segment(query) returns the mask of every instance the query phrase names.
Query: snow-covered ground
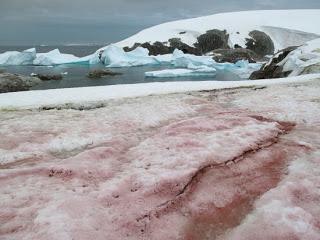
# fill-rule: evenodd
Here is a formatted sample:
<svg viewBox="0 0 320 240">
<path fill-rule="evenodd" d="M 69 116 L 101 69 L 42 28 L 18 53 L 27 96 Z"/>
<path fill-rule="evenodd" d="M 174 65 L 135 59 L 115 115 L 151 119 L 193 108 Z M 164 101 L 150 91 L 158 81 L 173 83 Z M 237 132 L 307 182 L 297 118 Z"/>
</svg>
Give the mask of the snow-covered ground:
<svg viewBox="0 0 320 240">
<path fill-rule="evenodd" d="M 315 9 L 311 10 L 276 10 L 254 11 L 250 11 L 223 13 L 202 17 L 176 21 L 162 24 L 146 29 L 116 44 L 121 47 L 131 46 L 135 43 L 152 42 L 158 41 L 165 42 L 172 38 L 181 38 L 181 41 L 191 46 L 197 41 L 197 37 L 209 30 L 213 29 L 226 30 L 230 35 L 230 46 L 239 45 L 245 47 L 245 40 L 248 36 L 249 32 L 253 30 L 260 30 L 265 32 L 270 35 L 275 44 L 276 50 L 295 45 L 300 45 L 308 41 L 316 38 L 316 35 L 320 35 L 320 29 L 317 22 L 320 22 L 320 9 Z M 179 33 L 187 32 L 183 34 Z"/>
<path fill-rule="evenodd" d="M 112 99 L 116 99 L 154 95 L 176 93 L 191 91 L 199 91 L 240 87 L 276 85 L 290 83 L 301 83 L 311 81 L 320 78 L 320 74 L 309 74 L 301 76 L 277 79 L 234 81 L 230 81 L 178 82 L 162 82 L 124 85 L 115 85 L 91 87 L 74 88 L 56 89 L 6 93 L 0 94 L 0 109 L 5 110 L 39 108 L 44 106 L 65 105 L 72 104 L 77 105 L 81 105 L 85 107 L 93 103 L 97 105 Z"/>
<path fill-rule="evenodd" d="M 235 88 L 207 91 L 216 88 L 225 88 L 222 83 L 202 83 L 198 86 L 188 82 L 170 90 L 170 88 L 179 84 L 121 86 L 117 89 L 104 87 L 104 91 L 97 91 L 97 100 L 105 100 L 99 104 L 91 102 L 95 93 L 91 88 L 55 90 L 5 94 L 1 95 L 0 132 L 0 238 L 5 240 L 20 239 L 67 239 L 160 239 L 320 239 L 320 194 L 319 189 L 320 177 L 319 166 L 320 102 L 319 98 L 320 76 L 306 75 L 301 77 L 276 80 L 247 82 L 243 85 L 232 83 Z M 86 102 L 87 111 L 78 105 L 48 106 L 38 110 L 37 97 L 42 96 L 45 104 L 59 104 L 58 98 L 62 96 L 65 103 L 72 99 L 63 97 L 71 92 L 66 91 L 75 91 L 79 95 L 72 101 L 79 104 Z M 4 109 L 6 98 L 22 108 L 31 104 L 35 108 L 27 110 Z M 145 95 L 137 98 L 120 98 L 118 97 Z M 44 100 L 53 97 L 55 93 L 59 93 L 52 101 Z M 155 95 L 159 91 L 173 94 Z M 277 80 L 284 84 L 275 84 Z"/>
</svg>

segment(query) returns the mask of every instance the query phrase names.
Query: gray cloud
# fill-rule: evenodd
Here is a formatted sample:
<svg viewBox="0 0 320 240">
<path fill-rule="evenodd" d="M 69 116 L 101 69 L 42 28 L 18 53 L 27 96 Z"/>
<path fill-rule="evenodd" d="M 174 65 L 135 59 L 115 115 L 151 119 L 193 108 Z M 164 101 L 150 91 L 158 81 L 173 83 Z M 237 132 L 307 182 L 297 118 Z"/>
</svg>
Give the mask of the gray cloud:
<svg viewBox="0 0 320 240">
<path fill-rule="evenodd" d="M 0 0 L 0 44 L 30 44 L 81 43 L 87 42 L 96 43 L 106 43 L 120 40 L 146 27 L 156 24 L 177 19 L 199 16 L 221 12 L 245 10 L 268 9 L 320 8 L 320 0 L 314 0 L 211 0 L 160 0 L 156 1 L 148 0 L 71 0 L 67 1 L 63 0 Z"/>
</svg>

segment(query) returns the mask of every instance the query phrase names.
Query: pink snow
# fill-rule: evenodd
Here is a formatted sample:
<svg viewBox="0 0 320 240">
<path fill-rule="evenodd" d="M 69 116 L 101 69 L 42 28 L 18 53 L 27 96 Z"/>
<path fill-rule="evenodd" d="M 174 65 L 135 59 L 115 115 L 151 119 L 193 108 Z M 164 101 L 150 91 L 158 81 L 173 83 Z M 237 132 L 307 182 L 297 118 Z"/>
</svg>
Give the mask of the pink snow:
<svg viewBox="0 0 320 240">
<path fill-rule="evenodd" d="M 69 109 L 44 111 L 28 110 L 1 112 L 0 120 L 0 239 L 20 239 L 155 239 L 320 239 L 320 226 L 319 161 L 319 140 L 313 134 L 320 133 L 319 128 L 314 127 L 313 131 L 287 119 L 275 118 L 283 110 L 270 105 L 268 114 L 246 101 L 246 93 L 239 90 L 239 99 L 227 92 L 215 93 L 176 94 L 109 101 L 106 107 L 82 111 Z M 252 99 L 270 96 L 252 91 Z"/>
</svg>

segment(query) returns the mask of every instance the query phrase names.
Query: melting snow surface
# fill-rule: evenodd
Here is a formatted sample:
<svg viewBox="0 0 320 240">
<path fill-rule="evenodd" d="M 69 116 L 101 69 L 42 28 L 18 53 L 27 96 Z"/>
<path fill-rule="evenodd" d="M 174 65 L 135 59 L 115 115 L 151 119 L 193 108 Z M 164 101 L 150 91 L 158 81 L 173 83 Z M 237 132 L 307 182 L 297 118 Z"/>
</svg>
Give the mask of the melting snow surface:
<svg viewBox="0 0 320 240">
<path fill-rule="evenodd" d="M 207 237 L 221 239 L 320 239 L 319 212 L 319 154 L 320 144 L 318 136 L 320 132 L 318 117 L 320 113 L 318 97 L 319 82 L 315 81 L 301 83 L 297 82 L 293 85 L 271 85 L 266 88 L 233 89 L 215 92 L 209 91 L 113 100 L 103 107 L 84 111 L 69 109 L 1 111 L 0 118 L 0 239 L 98 239 L 203 239 Z M 297 124 L 293 129 L 291 119 Z"/>
</svg>

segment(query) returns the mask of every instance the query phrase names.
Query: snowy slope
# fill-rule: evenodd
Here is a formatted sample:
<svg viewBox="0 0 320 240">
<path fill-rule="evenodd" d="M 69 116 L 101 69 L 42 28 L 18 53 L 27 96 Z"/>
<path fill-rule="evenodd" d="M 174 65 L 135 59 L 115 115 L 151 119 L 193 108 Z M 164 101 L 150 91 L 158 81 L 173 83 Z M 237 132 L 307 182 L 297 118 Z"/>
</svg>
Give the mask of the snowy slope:
<svg viewBox="0 0 320 240">
<path fill-rule="evenodd" d="M 116 44 L 121 47 L 130 46 L 137 42 L 151 42 L 160 41 L 164 42 L 171 38 L 178 37 L 185 43 L 191 45 L 196 42 L 196 38 L 200 35 L 211 29 L 218 29 L 222 30 L 226 29 L 230 36 L 230 45 L 238 44 L 244 46 L 246 37 L 248 37 L 248 33 L 253 30 L 260 30 L 269 34 L 275 43 L 276 49 L 281 49 L 290 45 L 299 45 L 305 42 L 316 38 L 315 34 L 320 35 L 320 29 L 318 25 L 320 21 L 320 9 L 316 10 L 273 10 L 236 12 L 216 14 L 208 16 L 170 22 L 158 25 L 144 30 L 133 36 Z M 178 34 L 185 31 L 185 34 Z"/>
</svg>

